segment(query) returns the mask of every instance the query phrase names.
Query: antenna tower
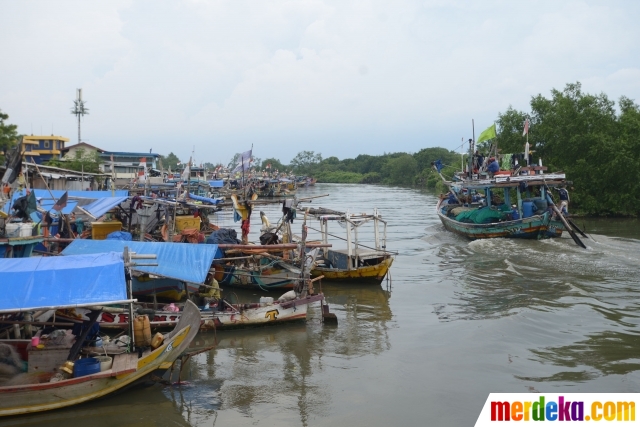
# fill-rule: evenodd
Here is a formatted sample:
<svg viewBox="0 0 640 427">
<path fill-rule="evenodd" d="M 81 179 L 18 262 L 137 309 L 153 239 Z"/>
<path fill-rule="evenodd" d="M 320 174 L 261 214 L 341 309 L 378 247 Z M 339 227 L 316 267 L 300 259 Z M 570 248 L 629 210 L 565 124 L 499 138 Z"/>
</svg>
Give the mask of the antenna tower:
<svg viewBox="0 0 640 427">
<path fill-rule="evenodd" d="M 89 114 L 89 109 L 85 107 L 85 103 L 82 99 L 82 88 L 76 89 L 77 97 L 74 101 L 74 106 L 70 112 L 77 117 L 78 121 L 78 143 L 82 142 L 81 141 L 81 119 L 83 115 Z"/>
</svg>

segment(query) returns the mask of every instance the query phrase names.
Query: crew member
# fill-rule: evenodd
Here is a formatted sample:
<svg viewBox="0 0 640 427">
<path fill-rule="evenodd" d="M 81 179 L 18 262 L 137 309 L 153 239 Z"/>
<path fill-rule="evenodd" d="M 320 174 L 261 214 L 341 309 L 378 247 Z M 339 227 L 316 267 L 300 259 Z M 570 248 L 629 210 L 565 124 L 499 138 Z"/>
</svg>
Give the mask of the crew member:
<svg viewBox="0 0 640 427">
<path fill-rule="evenodd" d="M 560 204 L 559 209 L 563 214 L 568 215 L 568 206 L 570 199 L 569 194 L 565 186 L 563 184 L 558 190 L 560 200 Z"/>
</svg>

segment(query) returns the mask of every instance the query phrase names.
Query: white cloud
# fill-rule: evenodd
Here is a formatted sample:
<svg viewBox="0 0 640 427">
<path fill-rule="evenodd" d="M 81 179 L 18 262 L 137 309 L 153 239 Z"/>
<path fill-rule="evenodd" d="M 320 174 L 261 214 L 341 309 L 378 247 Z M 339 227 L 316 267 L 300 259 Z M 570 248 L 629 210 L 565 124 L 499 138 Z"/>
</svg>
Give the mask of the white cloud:
<svg viewBox="0 0 640 427">
<path fill-rule="evenodd" d="M 527 110 L 530 97 L 581 80 L 587 91 L 640 98 L 637 19 L 640 7 L 625 1 L 522 2 L 502 1 L 465 2 L 400 0 L 391 3 L 378 0 L 342 1 L 228 1 L 15 2 L 4 4 L 0 27 L 5 53 L 0 69 L 0 106 L 25 133 L 42 128 L 75 138 L 75 121 L 69 112 L 76 87 L 82 87 L 91 112 L 83 124 L 83 134 L 89 142 L 107 149 L 170 152 L 187 159 L 194 144 L 199 158 L 224 162 L 253 143 L 256 155 L 263 158 L 274 156 L 287 161 L 300 151 L 309 149 L 342 158 L 363 153 L 378 154 L 391 151 L 416 151 L 430 145 L 456 146 L 461 136 L 469 136 L 471 117 L 481 129 L 509 106 Z"/>
</svg>

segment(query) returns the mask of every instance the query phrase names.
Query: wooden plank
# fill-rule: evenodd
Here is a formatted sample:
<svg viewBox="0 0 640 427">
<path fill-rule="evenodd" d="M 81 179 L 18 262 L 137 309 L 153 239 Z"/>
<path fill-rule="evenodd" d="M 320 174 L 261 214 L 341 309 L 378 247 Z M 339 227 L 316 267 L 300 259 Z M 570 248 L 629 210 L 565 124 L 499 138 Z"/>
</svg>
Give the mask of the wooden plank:
<svg viewBox="0 0 640 427">
<path fill-rule="evenodd" d="M 112 375 L 117 375 L 125 373 L 135 372 L 137 370 L 138 358 L 137 353 L 126 353 L 124 354 L 118 354 L 114 356 L 112 368 Z"/>
</svg>

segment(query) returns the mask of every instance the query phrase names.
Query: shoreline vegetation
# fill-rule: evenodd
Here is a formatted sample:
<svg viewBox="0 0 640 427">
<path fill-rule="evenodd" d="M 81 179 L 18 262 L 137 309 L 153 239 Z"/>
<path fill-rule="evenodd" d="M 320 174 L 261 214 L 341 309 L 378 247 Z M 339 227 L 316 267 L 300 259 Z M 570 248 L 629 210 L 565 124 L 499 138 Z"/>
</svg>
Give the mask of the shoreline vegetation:
<svg viewBox="0 0 640 427">
<path fill-rule="evenodd" d="M 571 212 L 577 216 L 640 217 L 640 114 L 640 106 L 623 95 L 616 104 L 603 93 L 595 95 L 583 92 L 580 82 L 565 85 L 563 92 L 553 89 L 549 98 L 539 94 L 530 99 L 530 112 L 519 111 L 509 106 L 505 112 L 499 113 L 496 120 L 498 148 L 502 154 L 524 152 L 525 139 L 522 135 L 525 119 L 529 120 L 529 142 L 534 162 L 541 158 L 550 171 L 564 171 L 572 184 L 570 190 Z M 441 172 L 448 178 L 461 167 L 461 154 L 441 147 L 423 148 L 416 153 L 387 153 L 378 156 L 360 155 L 352 159 L 322 158 L 321 154 L 307 151 L 301 152 L 293 160 L 289 168 L 299 175 L 314 176 L 321 183 L 348 183 L 381 184 L 430 189 L 440 193 L 448 191 L 430 164 L 439 158 L 446 166 Z M 482 154 L 488 152 L 488 143 L 481 143 L 478 148 Z"/>
<path fill-rule="evenodd" d="M 623 95 L 616 104 L 603 93 L 595 95 L 583 93 L 580 82 L 567 84 L 562 92 L 552 88 L 550 98 L 539 94 L 530 98 L 530 112 L 519 111 L 510 106 L 496 117 L 497 136 L 490 142 L 497 142 L 501 154 L 522 153 L 524 149 L 523 127 L 525 120 L 529 120 L 529 142 L 534 163 L 541 157 L 549 172 L 564 171 L 573 184 L 570 188 L 571 212 L 578 215 L 610 217 L 640 217 L 640 147 L 640 106 Z M 397 152 L 374 156 L 363 154 L 356 157 L 341 160 L 334 156 L 323 159 L 321 153 L 302 151 L 287 165 L 274 158 L 262 159 L 252 158 L 255 171 L 283 172 L 287 171 L 316 178 L 320 183 L 338 183 L 379 184 L 429 189 L 438 192 L 448 191 L 430 164 L 439 159 L 445 166 L 441 173 L 447 178 L 461 168 L 462 154 L 440 147 L 428 147 L 415 153 Z M 0 110 L 0 161 L 4 164 L 3 155 L 19 141 L 17 126 L 6 123 L 8 116 Z M 99 168 L 98 157 L 78 152 L 76 158 L 51 162 L 58 166 L 87 171 Z M 181 161 L 173 154 L 160 157 L 161 162 L 175 170 Z M 486 155 L 489 148 L 489 141 L 477 145 L 478 150 Z M 206 162 L 203 167 L 211 169 L 217 166 Z M 239 153 L 229 165 L 236 164 Z"/>
</svg>

